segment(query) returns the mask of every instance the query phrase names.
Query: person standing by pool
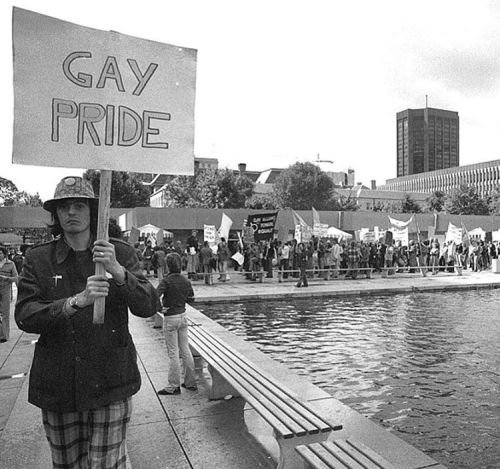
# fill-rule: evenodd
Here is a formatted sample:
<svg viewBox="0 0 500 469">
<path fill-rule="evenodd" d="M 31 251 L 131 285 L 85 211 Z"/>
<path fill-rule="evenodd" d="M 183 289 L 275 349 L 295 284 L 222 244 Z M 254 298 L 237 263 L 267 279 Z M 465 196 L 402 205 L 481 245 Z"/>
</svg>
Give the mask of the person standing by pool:
<svg viewBox="0 0 500 469">
<path fill-rule="evenodd" d="M 218 281 L 225 282 L 227 281 L 228 261 L 230 254 L 225 238 L 221 237 L 219 244 L 218 242 L 217 257 L 217 265 L 219 273 Z"/>
<path fill-rule="evenodd" d="M 0 245 L 0 344 L 9 341 L 10 331 L 10 306 L 12 299 L 12 284 L 17 282 L 18 278 L 18 274 L 15 263 L 7 258 L 8 254 L 7 249 Z"/>
<path fill-rule="evenodd" d="M 199 265 L 199 245 L 197 237 L 197 230 L 192 230 L 191 235 L 187 238 L 186 245 L 187 265 L 188 279 L 197 280 L 197 273 Z"/>
<path fill-rule="evenodd" d="M 308 287 L 307 271 L 307 267 L 308 255 L 305 246 L 302 242 L 298 243 L 296 252 L 297 262 L 298 267 L 300 272 L 299 275 L 299 279 L 296 285 L 299 289 L 303 285 L 304 287 Z"/>
<path fill-rule="evenodd" d="M 173 395 L 180 394 L 181 380 L 181 369 L 179 355 L 182 360 L 184 371 L 184 379 L 181 387 L 191 390 L 197 390 L 194 361 L 189 345 L 187 317 L 185 304 L 194 301 L 194 292 L 190 281 L 181 275 L 181 257 L 176 253 L 169 253 L 166 257 L 166 262 L 168 273 L 162 280 L 157 289 L 163 306 L 162 311 L 164 315 L 163 329 L 169 361 L 168 376 L 168 386 L 158 391 L 158 395 Z"/>
<path fill-rule="evenodd" d="M 153 287 L 144 276 L 133 247 L 123 241 L 111 238 L 107 241 L 96 237 L 98 200 L 95 196 L 90 182 L 80 177 L 65 177 L 57 185 L 53 199 L 45 201 L 43 206 L 52 216 L 51 232 L 56 239 L 29 249 L 27 253 L 19 283 L 15 317 L 18 327 L 23 331 L 40 335 L 36 344 L 30 375 L 28 401 L 41 409 L 44 427 L 51 449 L 54 467 L 109 467 L 125 469 L 128 463 L 126 436 L 132 410 L 132 396 L 140 390 L 141 377 L 137 364 L 137 353 L 128 327 L 129 313 L 145 318 L 155 314 L 159 300 Z M 105 299 L 105 315 L 103 324 L 93 324 L 93 305 L 97 298 Z M 94 275 L 96 262 L 104 267 L 107 275 Z"/>
</svg>

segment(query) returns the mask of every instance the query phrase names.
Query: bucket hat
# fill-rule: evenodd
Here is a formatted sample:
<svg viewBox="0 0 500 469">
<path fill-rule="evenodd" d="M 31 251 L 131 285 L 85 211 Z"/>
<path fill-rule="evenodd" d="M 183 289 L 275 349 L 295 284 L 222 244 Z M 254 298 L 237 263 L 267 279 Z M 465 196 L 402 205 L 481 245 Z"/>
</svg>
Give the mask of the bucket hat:
<svg viewBox="0 0 500 469">
<path fill-rule="evenodd" d="M 52 213 L 56 208 L 57 204 L 60 200 L 76 198 L 89 200 L 90 204 L 97 207 L 98 202 L 98 198 L 96 198 L 90 181 L 78 176 L 68 176 L 61 180 L 56 187 L 53 199 L 46 200 L 43 204 L 43 208 Z"/>
</svg>

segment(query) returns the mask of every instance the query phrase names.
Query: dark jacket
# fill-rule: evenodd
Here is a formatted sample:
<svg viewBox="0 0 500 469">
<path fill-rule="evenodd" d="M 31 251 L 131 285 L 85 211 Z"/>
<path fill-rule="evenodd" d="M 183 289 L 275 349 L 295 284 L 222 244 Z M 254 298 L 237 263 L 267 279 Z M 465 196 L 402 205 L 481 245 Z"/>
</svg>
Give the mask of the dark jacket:
<svg viewBox="0 0 500 469">
<path fill-rule="evenodd" d="M 120 286 L 110 280 L 110 289 L 105 304 L 105 324 L 93 325 L 93 306 L 88 306 L 68 319 L 62 313 L 62 308 L 67 298 L 85 289 L 87 277 L 94 274 L 95 268 L 90 249 L 76 253 L 60 238 L 28 250 L 19 284 L 15 318 L 19 328 L 27 332 L 40 334 L 35 350 L 30 376 L 28 401 L 43 409 L 59 412 L 79 411 L 97 408 L 133 395 L 140 389 L 141 381 L 137 365 L 136 352 L 128 327 L 128 307 L 135 316 L 148 317 L 155 313 L 158 300 L 155 290 L 143 275 L 133 248 L 125 242 L 114 239 L 110 240 L 115 246 L 117 260 L 127 270 L 125 284 Z"/>
<path fill-rule="evenodd" d="M 163 311 L 165 316 L 170 316 L 183 313 L 185 312 L 185 304 L 190 303 L 194 301 L 194 294 L 191 282 L 179 273 L 170 273 L 162 279 L 157 289 L 158 294 L 162 299 L 162 305 L 167 309 Z"/>
</svg>

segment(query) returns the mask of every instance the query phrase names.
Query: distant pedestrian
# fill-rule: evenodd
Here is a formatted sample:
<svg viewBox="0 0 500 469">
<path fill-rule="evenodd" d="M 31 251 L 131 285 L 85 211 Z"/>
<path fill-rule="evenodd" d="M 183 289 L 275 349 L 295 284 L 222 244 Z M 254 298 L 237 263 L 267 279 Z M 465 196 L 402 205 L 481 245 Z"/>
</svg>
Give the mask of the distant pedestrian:
<svg viewBox="0 0 500 469">
<path fill-rule="evenodd" d="M 308 257 L 305 245 L 301 242 L 302 243 L 298 243 L 296 253 L 297 263 L 299 270 L 299 279 L 296 285 L 299 289 L 303 285 L 304 287 L 308 287 L 307 270 L 308 261 Z"/>
<path fill-rule="evenodd" d="M 161 395 L 173 395 L 180 394 L 182 386 L 190 390 L 197 390 L 193 356 L 189 346 L 187 317 L 185 305 L 194 301 L 194 292 L 190 281 L 181 274 L 181 257 L 176 253 L 169 253 L 166 257 L 166 262 L 168 273 L 159 284 L 157 291 L 161 299 L 164 318 L 163 323 L 163 331 L 169 360 L 168 377 L 168 385 L 157 393 Z M 184 370 L 184 379 L 181 385 L 181 368 L 179 357 L 181 358 Z"/>
<path fill-rule="evenodd" d="M 8 259 L 8 254 L 7 249 L 2 246 L 0 249 L 0 342 L 2 343 L 9 340 L 10 332 L 10 309 L 12 298 L 12 284 L 17 282 L 18 278 L 18 274 L 15 263 Z"/>
<path fill-rule="evenodd" d="M 225 238 L 221 236 L 221 239 L 218 245 L 217 256 L 217 265 L 219 273 L 218 280 L 222 282 L 226 282 L 228 278 L 227 276 L 228 264 L 228 260 L 230 256 L 229 248 L 228 247 Z"/>
</svg>

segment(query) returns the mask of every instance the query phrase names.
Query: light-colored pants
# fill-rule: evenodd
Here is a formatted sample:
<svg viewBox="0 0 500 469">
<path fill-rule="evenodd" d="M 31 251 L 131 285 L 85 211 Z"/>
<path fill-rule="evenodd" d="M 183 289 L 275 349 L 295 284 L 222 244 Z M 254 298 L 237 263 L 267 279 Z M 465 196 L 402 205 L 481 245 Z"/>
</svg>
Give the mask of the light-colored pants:
<svg viewBox="0 0 500 469">
<path fill-rule="evenodd" d="M 167 350 L 169 360 L 168 383 L 168 388 L 178 388 L 181 384 L 181 359 L 184 370 L 184 383 L 186 387 L 195 386 L 196 384 L 195 367 L 193 357 L 189 346 L 187 317 L 186 313 L 169 316 L 164 316 L 163 325 L 163 329 Z"/>
<path fill-rule="evenodd" d="M 0 289 L 0 339 L 8 340 L 10 335 L 10 306 L 12 298 L 12 288 L 10 284 L 5 287 Z"/>
<path fill-rule="evenodd" d="M 218 269 L 220 274 L 219 279 L 222 281 L 226 281 L 227 277 L 226 278 L 227 274 L 228 262 L 227 260 L 223 261 L 219 261 L 218 264 Z"/>
</svg>

